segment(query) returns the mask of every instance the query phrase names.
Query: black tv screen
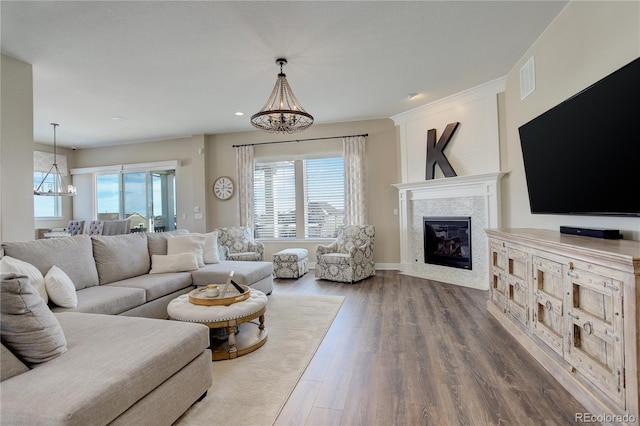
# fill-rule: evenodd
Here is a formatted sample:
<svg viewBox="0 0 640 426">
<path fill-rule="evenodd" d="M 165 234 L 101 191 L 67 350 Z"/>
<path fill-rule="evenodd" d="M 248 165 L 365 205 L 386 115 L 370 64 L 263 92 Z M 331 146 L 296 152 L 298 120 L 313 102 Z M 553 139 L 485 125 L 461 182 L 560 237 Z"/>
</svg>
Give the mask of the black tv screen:
<svg viewBox="0 0 640 426">
<path fill-rule="evenodd" d="M 519 128 L 520 137 L 531 210 L 532 214 L 572 214 L 602 216 L 631 216 L 640 217 L 640 57 L 534 119 Z"/>
</svg>

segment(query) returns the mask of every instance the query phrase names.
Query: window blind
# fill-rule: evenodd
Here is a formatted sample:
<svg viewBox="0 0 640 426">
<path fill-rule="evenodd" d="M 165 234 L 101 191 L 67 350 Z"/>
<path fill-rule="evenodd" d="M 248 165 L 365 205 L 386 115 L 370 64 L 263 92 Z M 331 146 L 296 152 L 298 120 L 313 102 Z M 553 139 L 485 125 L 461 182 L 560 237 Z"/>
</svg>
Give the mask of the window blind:
<svg viewBox="0 0 640 426">
<path fill-rule="evenodd" d="M 277 161 L 275 162 L 256 162 L 254 174 L 254 221 L 257 238 L 296 238 L 296 192 L 295 169 L 294 161 Z"/>
<path fill-rule="evenodd" d="M 337 228 L 344 223 L 344 161 L 342 157 L 309 159 L 285 161 L 256 161 L 254 172 L 254 207 L 255 233 L 258 238 L 328 238 L 335 237 Z M 305 207 L 300 211 L 296 210 L 296 205 Z"/>
<path fill-rule="evenodd" d="M 328 238 L 335 237 L 337 228 L 344 224 L 344 161 L 342 157 L 310 159 L 304 161 L 305 203 L 305 238 Z"/>
<path fill-rule="evenodd" d="M 42 172 L 46 173 L 50 170 L 54 161 L 54 157 L 53 153 L 44 152 L 38 151 L 33 151 L 33 157 L 34 171 L 38 172 Z M 66 177 L 68 174 L 67 163 L 67 159 L 66 155 L 58 154 L 55 156 L 55 160 L 61 175 Z"/>
</svg>

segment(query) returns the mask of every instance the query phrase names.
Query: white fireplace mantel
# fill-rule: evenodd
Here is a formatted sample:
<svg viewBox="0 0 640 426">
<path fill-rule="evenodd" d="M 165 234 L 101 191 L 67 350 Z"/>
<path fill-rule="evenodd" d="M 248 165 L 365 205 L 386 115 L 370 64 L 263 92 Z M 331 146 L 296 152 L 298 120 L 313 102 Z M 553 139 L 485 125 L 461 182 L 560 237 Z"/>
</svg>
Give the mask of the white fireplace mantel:
<svg viewBox="0 0 640 426">
<path fill-rule="evenodd" d="M 500 195 L 500 181 L 506 173 L 499 172 L 484 174 L 435 179 L 425 181 L 393 184 L 399 191 L 399 212 L 401 263 L 401 272 L 414 275 L 417 253 L 413 253 L 411 241 L 412 233 L 416 232 L 413 222 L 414 208 L 415 203 L 425 200 L 431 200 L 435 202 L 449 198 L 459 198 L 482 197 L 484 206 L 484 215 L 487 227 L 496 228 L 500 227 L 500 212 L 501 208 Z M 418 274 L 424 278 L 437 279 L 437 276 L 426 276 Z"/>
</svg>

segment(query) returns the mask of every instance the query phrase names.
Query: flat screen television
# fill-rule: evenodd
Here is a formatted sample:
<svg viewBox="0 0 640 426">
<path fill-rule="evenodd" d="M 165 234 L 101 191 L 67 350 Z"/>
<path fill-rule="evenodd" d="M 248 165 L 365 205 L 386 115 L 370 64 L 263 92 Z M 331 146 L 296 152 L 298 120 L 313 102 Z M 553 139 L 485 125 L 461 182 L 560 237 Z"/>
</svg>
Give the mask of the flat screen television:
<svg viewBox="0 0 640 426">
<path fill-rule="evenodd" d="M 519 131 L 531 211 L 534 214 L 568 214 L 602 216 L 623 216 L 640 217 L 640 57 L 520 127 Z"/>
</svg>

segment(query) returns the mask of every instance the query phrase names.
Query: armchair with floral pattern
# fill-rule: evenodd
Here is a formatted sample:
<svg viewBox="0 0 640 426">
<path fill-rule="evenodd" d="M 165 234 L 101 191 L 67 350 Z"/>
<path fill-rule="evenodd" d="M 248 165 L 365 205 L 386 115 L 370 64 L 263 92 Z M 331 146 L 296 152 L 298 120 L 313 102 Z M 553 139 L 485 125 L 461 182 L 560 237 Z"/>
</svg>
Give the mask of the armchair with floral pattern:
<svg viewBox="0 0 640 426">
<path fill-rule="evenodd" d="M 315 277 L 323 279 L 351 283 L 364 279 L 375 274 L 374 261 L 373 257 L 375 230 L 374 226 L 368 225 L 346 225 L 339 230 L 335 241 L 327 246 L 316 246 L 316 256 Z"/>
<path fill-rule="evenodd" d="M 247 227 L 224 227 L 216 229 L 218 233 L 218 245 L 224 260 L 258 261 L 262 261 L 264 257 L 264 244 L 254 241 L 251 230 Z"/>
</svg>

